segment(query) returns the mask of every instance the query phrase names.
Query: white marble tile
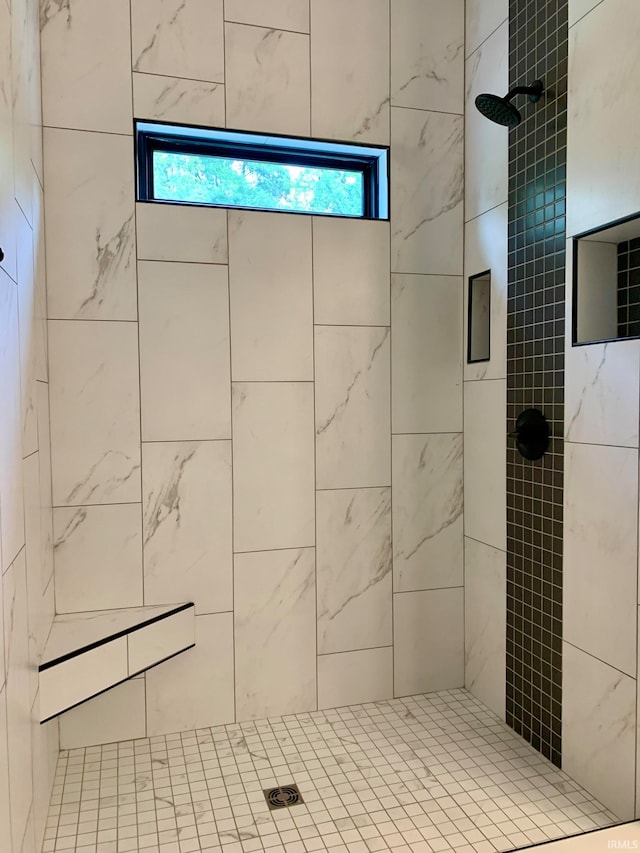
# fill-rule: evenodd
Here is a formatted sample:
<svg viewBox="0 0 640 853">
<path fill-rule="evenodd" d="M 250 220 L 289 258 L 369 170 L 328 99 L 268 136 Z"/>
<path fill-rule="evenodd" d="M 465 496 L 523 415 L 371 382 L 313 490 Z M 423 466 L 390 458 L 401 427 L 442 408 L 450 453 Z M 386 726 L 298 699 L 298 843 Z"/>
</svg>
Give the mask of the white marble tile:
<svg viewBox="0 0 640 853">
<path fill-rule="evenodd" d="M 465 55 L 468 56 L 498 28 L 509 16 L 509 0 L 466 0 L 466 16 Z"/>
<path fill-rule="evenodd" d="M 298 32 L 309 32 L 309 0 L 225 0 L 225 17 L 227 21 Z"/>
<path fill-rule="evenodd" d="M 506 610 L 506 553 L 467 538 L 465 542 L 465 687 L 503 720 L 505 715 Z"/>
<path fill-rule="evenodd" d="M 391 230 L 392 272 L 423 273 L 445 275 L 461 275 L 463 266 L 463 165 L 464 122 L 462 116 L 393 107 L 391 111 Z"/>
<path fill-rule="evenodd" d="M 80 3 L 60 3 L 55 0 L 42 0 L 41 5 L 41 37 L 43 84 L 43 109 L 44 123 L 49 126 L 132 134 L 132 126 L 130 64 L 130 13 L 128 0 L 111 0 L 107 5 L 97 0 L 86 0 Z"/>
<path fill-rule="evenodd" d="M 563 646 L 563 769 L 575 781 L 586 788 L 621 820 L 631 820 L 634 815 L 636 708 L 636 681 L 565 642 Z"/>
<path fill-rule="evenodd" d="M 14 0 L 11 11 L 11 84 L 13 103 L 12 123 L 13 127 L 13 158 L 14 194 L 17 202 L 27 219 L 31 224 L 33 192 L 33 185 L 37 178 L 31 161 L 33 106 L 32 89 L 39 84 L 37 78 L 38 64 L 34 49 L 33 16 L 36 4 L 25 0 Z"/>
<path fill-rule="evenodd" d="M 459 434 L 407 435 L 393 437 L 393 548 L 394 592 L 463 586 L 463 435 Z"/>
<path fill-rule="evenodd" d="M 349 0 L 348 4 L 340 0 L 311 0 L 311 23 L 313 36 L 311 40 L 312 135 L 323 138 L 333 138 L 389 145 L 389 104 L 390 90 L 389 47 L 389 3 L 385 0 Z"/>
<path fill-rule="evenodd" d="M 486 92 L 502 95 L 508 91 L 509 85 L 508 69 L 509 37 L 509 24 L 505 21 L 466 62 L 465 189 L 465 217 L 467 221 L 507 201 L 508 191 L 508 130 L 490 121 L 477 110 L 474 103 L 477 95 Z"/>
<path fill-rule="evenodd" d="M 233 610 L 231 442 L 227 441 L 205 442 L 152 443 L 143 445 L 143 485 L 144 587 L 146 604 L 167 604 L 188 600 L 196 603 L 196 613 L 213 613 Z"/>
<path fill-rule="evenodd" d="M 463 588 L 456 588 L 394 594 L 394 692 L 396 696 L 406 696 L 460 687 L 464 683 Z"/>
<path fill-rule="evenodd" d="M 319 491 L 316 498 L 317 524 L 317 591 L 318 653 L 323 654 L 392 645 L 392 567 L 391 536 L 391 488 Z"/>
<path fill-rule="evenodd" d="M 20 353 L 22 430 L 22 454 L 24 458 L 38 449 L 36 398 L 36 289 L 34 275 L 33 233 L 24 216 L 20 215 L 17 219 L 18 314 Z"/>
<path fill-rule="evenodd" d="M 623 0 L 608 0 L 598 5 L 570 30 L 569 41 L 567 184 L 567 234 L 572 235 L 638 212 L 638 199 L 636 189 L 640 180 L 640 163 L 634 154 L 637 150 L 638 122 L 635 93 L 640 83 L 640 58 L 637 48 L 640 37 L 640 8 Z M 611 45 L 611 60 L 605 67 L 593 57 L 602 55 L 603 45 Z"/>
<path fill-rule="evenodd" d="M 8 747 L 6 735 L 7 727 L 6 690 L 3 685 L 0 689 L 0 731 L 1 735 L 0 740 L 0 849 L 12 852 L 9 778 L 9 770 Z"/>
<path fill-rule="evenodd" d="M 54 569 L 53 558 L 52 492 L 51 457 L 51 449 L 49 419 L 49 384 L 37 381 L 36 386 L 40 474 L 40 506 L 42 557 L 40 562 L 41 568 L 41 584 L 40 589 L 44 590 L 50 582 Z"/>
<path fill-rule="evenodd" d="M 177 78 L 145 73 L 133 73 L 133 94 L 134 116 L 139 119 L 160 120 L 193 125 L 220 127 L 225 127 L 225 94 L 223 85 L 204 81 Z"/>
<path fill-rule="evenodd" d="M 465 5 L 464 0 L 450 0 L 445 5 L 438 0 L 391 0 L 391 103 L 395 106 L 454 113 L 462 113 L 464 108 L 464 55 Z"/>
<path fill-rule="evenodd" d="M 48 382 L 47 343 L 47 296 L 45 244 L 44 209 L 44 194 L 42 188 L 38 185 L 36 197 L 33 226 L 34 276 L 36 293 L 35 302 L 35 319 L 36 323 L 35 342 L 36 353 L 35 357 L 36 379 L 44 382 Z"/>
<path fill-rule="evenodd" d="M 131 6 L 133 71 L 206 81 L 224 82 L 224 69 L 223 0 L 208 0 L 204 2 L 186 2 L 182 0 L 135 0 Z"/>
<path fill-rule="evenodd" d="M 565 436 L 568 441 L 631 447 L 639 447 L 640 341 L 620 341 L 613 344 L 593 344 L 589 346 L 568 347 L 565 356 Z"/>
<path fill-rule="evenodd" d="M 62 715 L 59 719 L 60 727 L 60 748 L 65 750 L 146 737 L 145 703 L 145 684 L 144 677 L 138 677 L 124 683 Z"/>
<path fill-rule="evenodd" d="M 234 551 L 249 551 L 315 545 L 314 445 L 313 441 L 314 419 L 313 383 L 236 383 L 233 387 L 233 473 L 234 495 Z"/>
<path fill-rule="evenodd" d="M 138 278 L 140 330 L 142 432 L 144 441 L 225 439 L 231 436 L 230 411 L 229 317 L 227 268 L 217 265 L 140 262 Z"/>
<path fill-rule="evenodd" d="M 464 489 L 465 535 L 501 550 L 506 550 L 506 379 L 464 383 Z"/>
<path fill-rule="evenodd" d="M 636 673 L 636 615 L 638 540 L 637 534 L 638 514 L 638 450 L 566 443 L 565 449 L 563 609 L 563 636 L 565 640 L 633 677 Z"/>
<path fill-rule="evenodd" d="M 392 428 L 394 433 L 460 432 L 462 428 L 462 366 L 463 304 L 462 281 L 459 277 L 392 275 Z"/>
<path fill-rule="evenodd" d="M 0 148 L 5 154 L 0 160 L 0 232 L 3 236 L 1 245 L 4 253 L 0 266 L 12 279 L 16 280 L 16 252 L 15 219 L 16 204 L 14 198 L 13 155 L 13 103 L 11 82 L 11 16 L 8 8 L 0 3 L 0 79 L 6 81 L 0 88 Z"/>
<path fill-rule="evenodd" d="M 313 548 L 256 553 L 236 554 L 234 567 L 235 581 L 234 629 L 236 672 L 236 713 L 238 721 L 314 710 L 316 706 L 315 553 Z M 286 666 L 282 658 L 282 650 L 286 650 Z"/>
<path fill-rule="evenodd" d="M 54 506 L 61 506 L 140 501 L 140 423 L 138 373 L 138 336 L 135 324 L 110 322 L 50 321 L 49 334 L 51 372 L 50 397 L 53 487 Z"/>
<path fill-rule="evenodd" d="M 310 126 L 310 79 L 309 36 L 285 31 L 228 23 L 225 27 L 225 59 L 226 117 L 228 127 L 263 132 L 293 134 L 309 136 Z"/>
<path fill-rule="evenodd" d="M 314 217 L 313 225 L 314 322 L 320 325 L 390 325 L 390 228 L 388 222 L 358 220 L 354 221 L 328 217 Z"/>
<path fill-rule="evenodd" d="M 388 327 L 353 327 L 328 326 L 315 328 L 316 451 L 317 487 L 321 489 L 385 486 L 390 484 L 390 352 Z"/>
<path fill-rule="evenodd" d="M 506 378 L 507 274 L 507 220 L 508 210 L 506 202 L 466 223 L 465 232 L 464 317 L 468 319 L 468 306 L 469 278 L 487 271 L 491 272 L 490 309 L 490 361 L 474 363 L 464 363 L 464 380 L 473 380 Z M 464 348 L 465 362 L 468 351 L 468 321 L 465 321 L 465 335 Z"/>
<path fill-rule="evenodd" d="M 196 644 L 194 648 L 146 673 L 147 736 L 151 736 L 230 723 L 234 721 L 234 676 L 233 617 L 230 613 L 196 616 Z"/>
<path fill-rule="evenodd" d="M 41 851 L 43 844 L 43 839 L 48 818 L 48 814 L 59 751 L 58 720 L 40 726 L 39 717 L 38 698 L 31 711 L 31 730 L 33 789 L 33 805 L 32 809 L 35 841 L 35 851 Z"/>
<path fill-rule="evenodd" d="M 140 504 L 119 504 L 108 506 L 57 507 L 53 512 L 56 604 L 58 613 L 69 613 L 114 608 L 134 607 L 143 605 L 141 509 Z"/>
<path fill-rule="evenodd" d="M 139 260 L 176 261 L 217 264 L 227 264 L 227 215 L 225 210 L 210 207 L 166 204 L 158 203 L 141 203 L 136 206 L 137 256 Z"/>
<path fill-rule="evenodd" d="M 318 708 L 323 709 L 380 701 L 393 697 L 393 648 L 387 647 L 318 656 Z"/>
<path fill-rule="evenodd" d="M 45 201 L 47 274 L 49 317 L 55 319 L 133 320 L 137 318 L 136 295 L 133 147 L 131 137 L 45 128 L 45 164 L 47 176 Z"/>
<path fill-rule="evenodd" d="M 587 14 L 603 0 L 569 0 L 568 5 L 569 26 L 573 26 L 578 21 Z"/>
<path fill-rule="evenodd" d="M 2 412 L 0 423 L 0 505 L 2 513 L 1 536 L 2 570 L 7 569 L 24 543 L 22 464 L 22 433 L 18 309 L 18 286 L 0 269 L 0 397 Z"/>
<path fill-rule="evenodd" d="M 229 270 L 232 376 L 234 381 L 307 381 L 313 379 L 313 298 L 311 217 L 247 211 L 229 211 Z"/>
<path fill-rule="evenodd" d="M 195 641 L 195 626 L 194 609 L 189 608 L 131 633 L 127 636 L 128 648 L 128 675 L 134 675 L 193 646 Z"/>
</svg>

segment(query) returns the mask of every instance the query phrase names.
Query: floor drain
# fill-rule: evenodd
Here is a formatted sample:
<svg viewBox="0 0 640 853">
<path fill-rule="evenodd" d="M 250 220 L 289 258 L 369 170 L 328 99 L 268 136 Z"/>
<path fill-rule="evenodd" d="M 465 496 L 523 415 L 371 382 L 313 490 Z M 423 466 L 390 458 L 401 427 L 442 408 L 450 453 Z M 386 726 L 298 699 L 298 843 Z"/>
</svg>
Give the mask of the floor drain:
<svg viewBox="0 0 640 853">
<path fill-rule="evenodd" d="M 296 785 L 287 785 L 264 790 L 264 794 L 267 801 L 268 805 L 271 810 L 282 808 L 287 808 L 299 803 L 304 803 L 303 799 Z"/>
</svg>

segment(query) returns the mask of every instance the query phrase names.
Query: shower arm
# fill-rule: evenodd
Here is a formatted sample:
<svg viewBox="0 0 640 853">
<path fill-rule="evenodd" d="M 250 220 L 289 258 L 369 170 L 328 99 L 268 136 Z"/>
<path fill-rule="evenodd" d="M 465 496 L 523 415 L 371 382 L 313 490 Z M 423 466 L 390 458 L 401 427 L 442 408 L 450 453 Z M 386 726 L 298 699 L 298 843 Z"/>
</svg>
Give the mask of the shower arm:
<svg viewBox="0 0 640 853">
<path fill-rule="evenodd" d="M 529 95 L 532 102 L 538 101 L 542 93 L 543 89 L 542 83 L 539 81 L 535 81 L 537 82 L 530 86 L 517 86 L 510 90 L 508 94 L 505 96 L 504 101 L 509 102 L 518 95 Z"/>
</svg>

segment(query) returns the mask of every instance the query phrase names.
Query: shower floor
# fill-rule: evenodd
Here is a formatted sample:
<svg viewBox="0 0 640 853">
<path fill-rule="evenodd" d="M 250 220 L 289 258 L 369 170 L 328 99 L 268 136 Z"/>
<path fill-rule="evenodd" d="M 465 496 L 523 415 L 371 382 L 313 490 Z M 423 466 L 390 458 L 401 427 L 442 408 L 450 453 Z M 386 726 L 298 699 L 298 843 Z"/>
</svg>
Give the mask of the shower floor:
<svg viewBox="0 0 640 853">
<path fill-rule="evenodd" d="M 371 853 L 375 851 L 485 853 L 509 850 L 617 823 L 616 817 L 520 738 L 464 689 L 231 725 L 61 752 L 42 851 L 177 853 L 252 853 L 256 851 L 303 853 L 328 850 L 337 853 Z M 262 790 L 294 783 L 305 802 L 270 812 Z"/>
</svg>

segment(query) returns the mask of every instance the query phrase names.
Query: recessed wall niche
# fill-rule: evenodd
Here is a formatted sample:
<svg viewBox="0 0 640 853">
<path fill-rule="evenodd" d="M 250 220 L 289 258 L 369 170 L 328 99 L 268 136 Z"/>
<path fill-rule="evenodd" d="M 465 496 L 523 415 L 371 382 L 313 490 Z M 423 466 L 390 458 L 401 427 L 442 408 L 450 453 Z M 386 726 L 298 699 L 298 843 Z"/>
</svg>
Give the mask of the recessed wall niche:
<svg viewBox="0 0 640 853">
<path fill-rule="evenodd" d="M 576 345 L 640 337 L 640 214 L 629 217 L 575 237 L 573 241 L 573 315 L 572 344 Z"/>
<path fill-rule="evenodd" d="M 470 277 L 468 281 L 468 308 L 467 363 L 473 363 L 486 361 L 490 360 L 490 333 L 491 311 L 491 272 L 487 271 Z"/>
</svg>

